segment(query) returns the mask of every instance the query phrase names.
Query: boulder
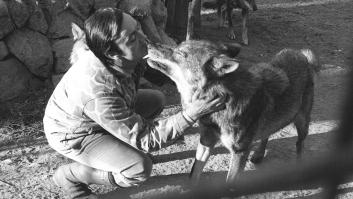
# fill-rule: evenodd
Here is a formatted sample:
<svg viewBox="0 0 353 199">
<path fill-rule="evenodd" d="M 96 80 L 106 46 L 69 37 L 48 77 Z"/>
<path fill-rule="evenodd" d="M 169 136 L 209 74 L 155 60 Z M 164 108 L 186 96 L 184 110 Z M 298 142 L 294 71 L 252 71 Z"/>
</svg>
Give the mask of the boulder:
<svg viewBox="0 0 353 199">
<path fill-rule="evenodd" d="M 57 85 L 60 81 L 64 75 L 65 74 L 53 74 L 51 78 L 51 81 L 54 87 L 58 86 Z"/>
<path fill-rule="evenodd" d="M 52 48 L 52 49 L 54 53 L 54 72 L 57 73 L 65 73 L 70 67 L 70 55 L 72 50 L 73 44 L 73 40 L 71 38 L 67 39 L 59 40 L 53 43 Z"/>
<path fill-rule="evenodd" d="M 160 36 L 162 43 L 168 45 L 173 46 L 177 46 L 176 41 L 172 39 L 172 38 L 168 36 L 166 32 L 164 31 L 165 30 L 157 27 L 158 32 Z"/>
<path fill-rule="evenodd" d="M 120 2 L 122 0 L 95 0 L 94 3 L 94 9 L 96 10 L 100 8 L 111 7 L 116 8 Z"/>
<path fill-rule="evenodd" d="M 53 61 L 53 57 L 51 48 L 48 39 L 43 35 L 37 32 L 24 28 L 17 30 L 8 36 L 5 41 L 8 48 L 10 52 L 14 55 L 22 62 L 23 62 L 32 73 L 38 76 L 48 78 L 52 69 Z"/>
<path fill-rule="evenodd" d="M 94 0 L 66 0 L 68 1 L 68 5 L 67 5 L 75 15 L 79 16 L 82 19 L 80 20 L 84 20 L 89 17 L 91 11 L 94 5 Z"/>
<path fill-rule="evenodd" d="M 27 4 L 26 4 L 28 0 L 9 0 L 11 1 L 6 1 L 7 6 L 12 20 L 16 26 L 18 28 L 19 28 L 23 27 L 26 23 L 30 16 L 30 9 Z"/>
<path fill-rule="evenodd" d="M 167 19 L 167 9 L 164 4 L 161 0 L 152 0 L 151 13 L 151 14 L 156 25 L 158 27 L 164 30 L 166 25 Z"/>
<path fill-rule="evenodd" d="M 57 1 L 55 0 L 37 0 L 36 2 L 38 6 L 42 11 L 45 17 L 46 21 L 48 25 L 48 27 L 50 23 L 51 25 L 53 9 L 53 4 Z M 62 3 L 64 8 L 64 1 L 60 0 L 56 2 L 61 2 L 61 5 Z"/>
<path fill-rule="evenodd" d="M 0 101 L 8 100 L 18 96 L 24 92 L 32 89 L 34 85 L 35 85 L 40 81 L 33 76 L 33 75 L 20 61 L 13 57 L 2 61 L 0 61 Z"/>
<path fill-rule="evenodd" d="M 11 19 L 11 17 L 8 10 L 7 6 L 4 0 L 0 0 L 0 39 L 4 38 L 6 35 L 15 30 L 15 26 Z"/>
<path fill-rule="evenodd" d="M 37 31 L 43 34 L 46 34 L 48 30 L 48 24 L 46 20 L 45 16 L 42 10 L 38 5 L 34 5 L 34 7 L 33 11 L 30 16 L 27 25 L 26 23 L 26 27 L 27 27 L 32 30 Z"/>
<path fill-rule="evenodd" d="M 48 36 L 51 39 L 56 39 L 66 37 L 72 37 L 71 25 L 72 21 L 81 27 L 83 26 L 83 20 L 79 19 L 81 18 L 79 17 L 74 14 L 69 10 L 65 10 L 55 15 L 53 15 L 52 22 L 49 27 Z"/>
<path fill-rule="evenodd" d="M 176 46 L 176 42 L 172 39 L 165 33 L 165 29 L 167 17 L 167 10 L 165 6 L 161 0 L 122 0 L 120 4 L 119 3 L 119 8 L 125 12 L 129 13 L 133 16 L 139 16 L 140 12 L 147 15 L 140 21 L 141 25 L 143 31 L 146 35 L 152 42 L 156 42 L 174 46 Z"/>
<path fill-rule="evenodd" d="M 9 53 L 8 49 L 5 43 L 6 42 L 0 41 L 0 60 L 3 60 Z"/>
<path fill-rule="evenodd" d="M 134 13 L 138 10 L 140 10 L 144 12 L 145 14 L 150 15 L 151 13 L 152 0 L 121 0 L 120 5 L 119 3 L 119 8 L 121 9 L 125 12 L 129 13 L 134 16 Z"/>
<path fill-rule="evenodd" d="M 162 43 L 165 44 L 173 46 L 176 46 L 176 42 L 166 34 L 165 30 L 167 21 L 168 14 L 167 13 L 167 9 L 164 4 L 161 0 L 152 0 L 151 10 L 151 14 L 154 22 L 158 31 Z"/>
</svg>

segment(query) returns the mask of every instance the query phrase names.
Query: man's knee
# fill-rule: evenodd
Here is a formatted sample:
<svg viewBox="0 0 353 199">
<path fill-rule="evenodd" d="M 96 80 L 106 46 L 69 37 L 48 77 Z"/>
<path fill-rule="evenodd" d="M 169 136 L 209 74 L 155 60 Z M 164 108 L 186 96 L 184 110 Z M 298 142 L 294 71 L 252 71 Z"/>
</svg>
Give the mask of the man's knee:
<svg viewBox="0 0 353 199">
<path fill-rule="evenodd" d="M 166 103 L 166 99 L 164 94 L 160 91 L 159 90 L 145 89 L 141 89 L 138 94 L 136 104 L 136 112 L 146 118 L 149 119 L 156 117 L 157 115 L 161 113 Z"/>
<path fill-rule="evenodd" d="M 159 91 L 160 90 L 155 90 L 156 94 L 157 99 L 158 97 L 158 102 L 160 106 L 160 107 L 164 107 L 166 103 L 166 98 L 163 92 Z"/>
<path fill-rule="evenodd" d="M 141 157 L 137 162 L 130 167 L 118 173 L 112 173 L 112 174 L 117 185 L 124 187 L 136 186 L 141 184 L 147 180 L 150 176 L 151 175 L 152 167 L 153 164 L 151 159 L 147 156 L 143 157 Z"/>
<path fill-rule="evenodd" d="M 165 94 L 158 90 L 155 90 L 156 100 L 156 110 L 152 115 L 152 117 L 154 117 L 161 113 L 163 110 L 166 103 L 166 99 Z"/>
</svg>

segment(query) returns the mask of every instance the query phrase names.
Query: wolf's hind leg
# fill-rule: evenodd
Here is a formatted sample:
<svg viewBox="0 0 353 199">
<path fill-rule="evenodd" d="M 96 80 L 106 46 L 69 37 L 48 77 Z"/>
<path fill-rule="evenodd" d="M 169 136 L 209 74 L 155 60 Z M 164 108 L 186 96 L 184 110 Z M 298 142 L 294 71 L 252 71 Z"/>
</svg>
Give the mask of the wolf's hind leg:
<svg viewBox="0 0 353 199">
<path fill-rule="evenodd" d="M 190 177 L 192 185 L 196 185 L 199 183 L 202 171 L 207 161 L 211 154 L 211 152 L 215 145 L 218 140 L 219 140 L 216 134 L 218 130 L 217 128 L 208 127 L 204 127 L 201 123 L 200 127 L 201 131 L 200 140 L 200 142 L 197 147 L 195 159 L 194 163 L 191 170 Z"/>
<path fill-rule="evenodd" d="M 298 139 L 296 143 L 296 149 L 298 158 L 300 158 L 301 157 L 304 146 L 304 140 L 308 134 L 309 128 L 311 109 L 312 111 L 313 97 L 313 86 L 309 85 L 305 92 L 304 93 L 302 99 L 302 105 L 299 112 L 295 118 L 294 123 L 296 127 L 298 135 Z"/>
<path fill-rule="evenodd" d="M 268 142 L 268 138 L 264 139 L 262 139 L 259 146 L 255 149 L 255 151 L 250 160 L 252 163 L 256 164 L 261 163 L 263 159 L 265 154 L 265 150 Z"/>
</svg>

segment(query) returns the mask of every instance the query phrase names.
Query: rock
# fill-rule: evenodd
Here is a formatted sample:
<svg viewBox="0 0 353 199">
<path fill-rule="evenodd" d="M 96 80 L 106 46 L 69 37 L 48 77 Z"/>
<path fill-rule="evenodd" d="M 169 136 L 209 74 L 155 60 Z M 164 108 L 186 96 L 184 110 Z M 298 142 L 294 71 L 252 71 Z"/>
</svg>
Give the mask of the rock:
<svg viewBox="0 0 353 199">
<path fill-rule="evenodd" d="M 3 61 L 0 61 L 0 101 L 3 101 L 11 99 L 18 96 L 26 91 L 30 90 L 32 88 L 33 84 L 37 83 L 39 80 L 35 78 L 27 68 L 20 61 L 13 57 Z"/>
<path fill-rule="evenodd" d="M 52 5 L 54 1 L 55 3 L 55 0 L 37 0 L 36 2 L 38 6 L 42 11 L 44 15 L 46 21 L 49 27 L 50 22 L 51 24 L 52 18 Z M 58 1 L 61 2 L 63 3 L 63 1 Z"/>
<path fill-rule="evenodd" d="M 121 0 L 95 0 L 94 5 L 94 9 L 96 10 L 100 8 L 109 7 L 111 7 L 116 8 Z"/>
<path fill-rule="evenodd" d="M 53 16 L 52 21 L 52 22 L 49 27 L 48 36 L 48 37 L 52 39 L 56 39 L 66 37 L 72 37 L 71 24 L 73 22 L 80 26 L 81 28 L 83 25 L 83 20 L 82 20 L 77 16 L 72 13 L 68 10 L 64 10 L 64 11 L 59 13 L 59 14 Z"/>
<path fill-rule="evenodd" d="M 151 10 L 152 0 L 122 0 L 119 5 L 119 8 L 123 10 L 123 11 L 131 14 L 134 15 L 134 12 L 137 8 L 138 10 L 142 10 L 148 15 L 152 14 L 151 13 Z"/>
<path fill-rule="evenodd" d="M 3 60 L 9 53 L 9 52 L 5 43 L 6 42 L 0 41 L 0 60 Z"/>
<path fill-rule="evenodd" d="M 164 30 L 166 25 L 167 19 L 167 9 L 161 0 L 152 0 L 151 13 L 151 14 L 156 25 Z"/>
<path fill-rule="evenodd" d="M 15 24 L 17 28 L 19 28 L 23 27 L 29 18 L 30 14 L 30 11 L 28 5 L 24 2 L 29 0 L 9 0 L 11 1 L 6 1 L 7 5 L 11 18 Z"/>
<path fill-rule="evenodd" d="M 172 46 L 177 46 L 176 42 L 170 37 L 167 34 L 164 30 L 165 29 L 162 29 L 158 27 L 157 28 L 157 29 L 163 44 L 169 45 Z"/>
<path fill-rule="evenodd" d="M 56 87 L 56 86 L 60 81 L 64 75 L 65 74 L 53 74 L 52 77 L 51 76 L 53 86 Z"/>
<path fill-rule="evenodd" d="M 41 8 L 36 5 L 33 6 L 35 6 L 31 15 L 29 18 L 28 22 L 25 26 L 32 30 L 37 31 L 43 34 L 46 34 L 48 30 L 48 24 L 46 20 L 45 16 Z"/>
<path fill-rule="evenodd" d="M 160 37 L 163 44 L 171 45 L 172 46 L 176 46 L 176 42 L 165 33 L 165 29 L 167 21 L 167 17 L 168 17 L 167 13 L 167 9 L 161 0 L 152 0 L 151 14 L 154 21 Z"/>
<path fill-rule="evenodd" d="M 68 0 L 69 3 L 68 6 L 74 14 L 80 17 L 82 21 L 89 17 L 91 11 L 95 3 L 94 4 L 94 0 Z"/>
<path fill-rule="evenodd" d="M 54 53 L 54 72 L 57 73 L 65 73 L 70 67 L 70 56 L 72 49 L 73 45 L 73 41 L 70 37 L 70 39 L 65 39 L 56 41 L 52 46 L 52 49 Z"/>
<path fill-rule="evenodd" d="M 17 30 L 12 34 L 7 37 L 5 41 L 8 47 L 10 52 L 16 56 L 21 62 L 23 62 L 32 73 L 38 76 L 48 78 L 52 69 L 53 61 L 53 57 L 51 48 L 48 39 L 43 35 L 37 32 L 25 28 Z"/>
<path fill-rule="evenodd" d="M 167 10 L 165 6 L 161 0 L 122 0 L 120 4 L 119 3 L 119 8 L 125 12 L 129 13 L 134 16 L 134 13 L 138 10 L 145 12 L 148 16 L 139 22 L 141 22 L 142 29 L 148 38 L 153 42 L 157 42 L 174 46 L 176 46 L 176 42 L 167 35 L 164 30 L 166 25 L 167 19 Z"/>
<path fill-rule="evenodd" d="M 11 32 L 15 30 L 15 26 L 11 19 L 11 17 L 9 13 L 8 9 L 4 0 L 0 0 L 0 39 L 1 39 Z"/>
</svg>

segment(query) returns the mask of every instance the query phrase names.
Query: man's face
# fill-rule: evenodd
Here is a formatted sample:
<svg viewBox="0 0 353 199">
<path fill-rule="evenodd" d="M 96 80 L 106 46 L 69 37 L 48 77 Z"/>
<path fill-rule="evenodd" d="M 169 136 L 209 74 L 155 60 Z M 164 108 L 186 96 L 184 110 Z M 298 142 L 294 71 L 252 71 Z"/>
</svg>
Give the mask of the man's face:
<svg viewBox="0 0 353 199">
<path fill-rule="evenodd" d="M 123 13 L 123 17 L 121 30 L 122 30 L 120 34 L 121 37 L 117 40 L 116 39 L 115 43 L 122 52 L 122 57 L 126 59 L 127 60 L 133 61 L 137 61 L 143 58 L 147 53 L 146 37 L 143 33 L 141 29 L 140 24 L 128 14 Z"/>
</svg>

